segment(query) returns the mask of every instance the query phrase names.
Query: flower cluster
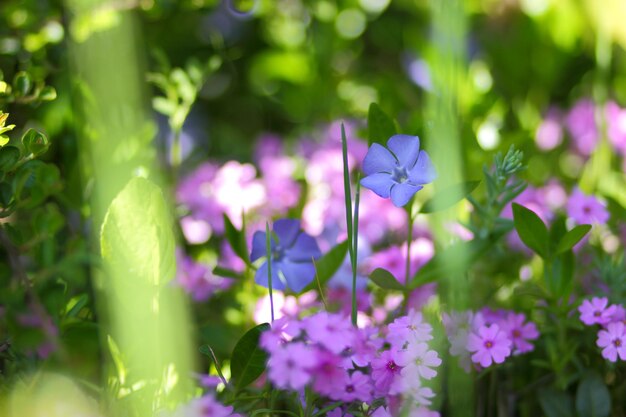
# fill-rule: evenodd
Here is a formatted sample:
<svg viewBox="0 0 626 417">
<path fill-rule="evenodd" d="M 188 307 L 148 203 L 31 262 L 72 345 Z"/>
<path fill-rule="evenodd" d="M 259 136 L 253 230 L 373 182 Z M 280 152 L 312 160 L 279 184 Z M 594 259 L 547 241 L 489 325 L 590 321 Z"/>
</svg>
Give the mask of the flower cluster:
<svg viewBox="0 0 626 417">
<path fill-rule="evenodd" d="M 472 362 L 477 369 L 486 368 L 494 364 L 503 363 L 510 355 L 517 355 L 531 351 L 535 348 L 531 342 L 540 336 L 537 327 L 534 322 L 527 321 L 524 314 L 508 310 L 499 310 L 495 311 L 488 308 L 484 308 L 477 312 L 468 311 L 443 314 L 443 321 L 450 344 L 450 355 L 458 356 L 462 367 L 469 372 Z"/>
<path fill-rule="evenodd" d="M 602 349 L 602 356 L 606 359 L 612 362 L 616 362 L 618 357 L 622 360 L 626 360 L 626 309 L 621 305 L 609 304 L 606 297 L 594 297 L 590 300 L 584 300 L 578 309 L 580 313 L 580 320 L 587 326 L 599 325 L 602 327 L 598 332 L 596 345 Z"/>
<path fill-rule="evenodd" d="M 162 412 L 158 415 L 161 417 L 242 417 L 240 414 L 234 413 L 232 406 L 225 406 L 218 402 L 216 398 L 211 394 L 208 394 L 194 399 L 187 403 L 180 406 L 172 412 Z"/>
<path fill-rule="evenodd" d="M 270 330 L 261 335 L 260 345 L 269 352 L 268 377 L 271 383 L 278 388 L 302 392 L 308 386 L 321 398 L 344 403 L 342 410 L 334 411 L 332 415 L 340 415 L 352 407 L 360 407 L 363 402 L 372 404 L 375 399 L 385 399 L 389 407 L 395 407 L 404 400 L 413 409 L 426 411 L 435 393 L 423 383 L 437 375 L 436 369 L 442 362 L 435 351 L 429 349 L 427 342 L 432 339 L 432 327 L 423 321 L 422 313 L 412 311 L 406 316 L 400 317 L 380 331 L 376 327 L 354 328 L 345 315 L 321 312 L 299 320 L 284 317 L 274 322 Z"/>
</svg>

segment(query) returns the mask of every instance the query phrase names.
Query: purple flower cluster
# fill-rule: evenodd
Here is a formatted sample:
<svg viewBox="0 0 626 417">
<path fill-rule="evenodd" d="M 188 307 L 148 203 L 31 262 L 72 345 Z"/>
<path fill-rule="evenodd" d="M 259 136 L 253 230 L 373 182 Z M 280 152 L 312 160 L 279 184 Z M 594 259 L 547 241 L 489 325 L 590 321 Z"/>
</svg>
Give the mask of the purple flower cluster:
<svg viewBox="0 0 626 417">
<path fill-rule="evenodd" d="M 196 302 L 204 301 L 211 297 L 215 292 L 227 289 L 232 285 L 233 281 L 230 279 L 221 277 L 213 274 L 209 265 L 196 262 L 191 258 L 185 255 L 181 250 L 177 250 L 176 254 L 177 260 L 177 271 L 175 280 L 176 284 L 183 288 L 192 298 Z"/>
<path fill-rule="evenodd" d="M 332 401 L 343 401 L 345 409 L 351 404 L 372 403 L 374 399 L 384 398 L 390 408 L 396 407 L 399 402 L 407 401 L 411 408 L 425 412 L 435 393 L 423 383 L 437 375 L 436 369 L 442 362 L 435 351 L 430 349 L 427 342 L 432 339 L 432 327 L 423 321 L 422 313 L 412 311 L 406 316 L 400 317 L 381 330 L 374 327 L 357 328 L 352 326 L 346 315 L 320 312 L 300 320 L 284 317 L 274 322 L 270 330 L 261 335 L 260 345 L 269 352 L 268 379 L 276 388 L 301 392 L 308 386 L 318 395 Z M 342 410 L 336 410 L 331 415 L 342 416 Z"/>
<path fill-rule="evenodd" d="M 626 309 L 621 305 L 609 304 L 607 297 L 594 297 L 590 300 L 584 300 L 578 309 L 580 313 L 580 319 L 585 325 L 590 326 L 599 325 L 602 327 L 598 332 L 596 345 L 602 349 L 602 356 L 606 359 L 612 362 L 616 362 L 618 357 L 622 360 L 626 360 Z"/>
<path fill-rule="evenodd" d="M 218 402 L 216 398 L 211 394 L 207 394 L 202 397 L 196 398 L 185 404 L 180 406 L 172 412 L 161 412 L 158 417 L 242 417 L 240 414 L 234 413 L 234 408 L 231 406 L 225 406 Z"/>
<path fill-rule="evenodd" d="M 534 323 L 527 320 L 524 314 L 508 310 L 499 310 L 495 311 L 488 308 L 484 308 L 477 312 L 466 311 L 443 314 L 443 321 L 450 344 L 450 354 L 458 357 L 462 367 L 469 372 L 472 362 L 477 369 L 487 368 L 493 364 L 503 363 L 510 355 L 517 355 L 532 351 L 534 347 L 530 341 L 537 339 L 539 335 L 537 327 Z"/>
</svg>

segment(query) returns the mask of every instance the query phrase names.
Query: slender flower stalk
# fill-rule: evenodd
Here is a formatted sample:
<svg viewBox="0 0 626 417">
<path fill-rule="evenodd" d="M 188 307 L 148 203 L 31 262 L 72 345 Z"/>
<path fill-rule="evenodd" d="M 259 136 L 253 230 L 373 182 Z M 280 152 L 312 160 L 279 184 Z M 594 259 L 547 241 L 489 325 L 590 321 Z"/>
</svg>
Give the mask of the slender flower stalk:
<svg viewBox="0 0 626 417">
<path fill-rule="evenodd" d="M 271 320 L 274 323 L 274 313 L 273 292 L 272 278 L 271 263 L 271 255 L 272 257 L 271 248 L 271 238 L 269 226 L 269 222 L 266 222 L 266 251 L 267 261 L 268 269 L 267 267 L 268 275 L 268 285 L 270 302 Z"/>
</svg>

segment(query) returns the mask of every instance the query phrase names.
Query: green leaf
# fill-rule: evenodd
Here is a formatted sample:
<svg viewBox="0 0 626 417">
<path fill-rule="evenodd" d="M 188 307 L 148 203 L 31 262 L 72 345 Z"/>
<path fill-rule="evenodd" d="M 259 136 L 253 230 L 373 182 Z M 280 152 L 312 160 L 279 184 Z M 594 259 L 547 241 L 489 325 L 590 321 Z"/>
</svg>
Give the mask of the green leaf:
<svg viewBox="0 0 626 417">
<path fill-rule="evenodd" d="M 32 82 L 29 74 L 23 71 L 16 73 L 13 82 L 13 87 L 17 94 L 21 96 L 26 96 L 30 91 L 32 87 Z"/>
<path fill-rule="evenodd" d="M 76 317 L 82 308 L 86 306 L 89 300 L 89 296 L 84 293 L 74 297 L 70 299 L 66 306 L 65 311 L 66 311 L 65 318 L 71 318 Z"/>
<path fill-rule="evenodd" d="M 565 392 L 557 390 L 553 388 L 547 388 L 538 390 L 538 398 L 542 409 L 546 417 L 570 417 L 574 416 L 574 411 L 573 398 Z"/>
<path fill-rule="evenodd" d="M 20 159 L 20 152 L 18 148 L 14 146 L 5 146 L 0 149 L 0 170 L 5 172 L 11 170 Z"/>
<path fill-rule="evenodd" d="M 560 240 L 558 244 L 556 249 L 556 253 L 559 254 L 567 251 L 573 248 L 577 243 L 583 239 L 586 234 L 590 231 L 592 226 L 587 224 L 579 225 L 575 227 L 566 233 Z"/>
<path fill-rule="evenodd" d="M 515 228 L 524 244 L 544 258 L 548 256 L 548 252 L 549 236 L 547 227 L 539 217 L 539 216 L 529 209 L 516 203 L 512 203 Z"/>
<path fill-rule="evenodd" d="M 127 372 L 121 352 L 118 346 L 115 342 L 111 335 L 107 335 L 107 342 L 111 356 L 113 360 L 115 367 L 117 371 L 118 379 L 121 386 L 125 385 Z"/>
<path fill-rule="evenodd" d="M 368 144 L 379 143 L 384 146 L 389 138 L 397 133 L 397 130 L 393 119 L 386 114 L 377 103 L 371 103 L 368 112 Z"/>
<path fill-rule="evenodd" d="M 249 330 L 237 343 L 231 355 L 231 381 L 238 391 L 256 380 L 265 371 L 268 355 L 263 349 L 259 347 L 259 339 L 262 332 L 270 329 L 269 323 L 263 323 Z"/>
<path fill-rule="evenodd" d="M 583 377 L 578 386 L 576 396 L 576 409 L 580 417 L 608 417 L 611 412 L 611 397 L 609 391 L 600 374 L 594 371 L 588 371 Z"/>
<path fill-rule="evenodd" d="M 235 254 L 247 264 L 250 263 L 247 245 L 246 242 L 244 232 L 237 229 L 232 223 L 229 217 L 224 213 L 223 218 L 225 229 L 225 236 Z"/>
<path fill-rule="evenodd" d="M 1 182 L 0 185 L 0 206 L 4 207 L 5 208 L 9 206 L 13 200 L 14 196 L 14 192 L 13 188 L 11 184 L 6 182 Z"/>
<path fill-rule="evenodd" d="M 440 191 L 436 191 L 435 196 L 429 200 L 425 202 L 420 210 L 420 213 L 430 213 L 444 210 L 453 206 L 462 200 L 472 192 L 473 192 L 480 183 L 480 181 L 466 181 L 461 183 L 450 186 Z"/>
<path fill-rule="evenodd" d="M 39 93 L 38 98 L 43 101 L 52 101 L 56 99 L 57 97 L 57 93 L 55 89 L 51 86 L 45 86 Z"/>
<path fill-rule="evenodd" d="M 399 281 L 388 271 L 382 268 L 377 268 L 369 276 L 370 280 L 383 289 L 390 290 L 404 291 L 405 289 Z"/>
<path fill-rule="evenodd" d="M 241 274 L 233 270 L 219 266 L 217 266 L 213 269 L 212 273 L 215 275 L 222 277 L 237 279 L 239 279 L 242 277 Z"/>
<path fill-rule="evenodd" d="M 168 283 L 175 275 L 174 238 L 170 223 L 170 217 L 164 197 L 160 188 L 149 180 L 142 178 L 132 178 L 111 203 L 107 211 L 103 224 L 101 234 L 101 245 L 102 257 L 109 265 L 117 270 L 120 276 L 128 275 L 128 271 L 132 271 L 133 279 L 128 281 L 128 285 L 136 284 L 144 286 L 148 283 L 155 286 Z"/>
<path fill-rule="evenodd" d="M 36 156 L 42 154 L 47 150 L 49 146 L 49 142 L 46 136 L 39 132 L 33 129 L 29 129 L 22 137 L 22 142 L 26 150 L 27 155 L 31 153 Z"/>
<path fill-rule="evenodd" d="M 317 287 L 317 282 L 319 279 L 319 283 L 322 287 L 336 273 L 343 263 L 346 257 L 348 249 L 348 240 L 346 240 L 336 245 L 319 259 L 315 261 L 315 265 L 317 277 L 315 281 L 308 285 L 302 292 L 306 292 Z"/>
</svg>

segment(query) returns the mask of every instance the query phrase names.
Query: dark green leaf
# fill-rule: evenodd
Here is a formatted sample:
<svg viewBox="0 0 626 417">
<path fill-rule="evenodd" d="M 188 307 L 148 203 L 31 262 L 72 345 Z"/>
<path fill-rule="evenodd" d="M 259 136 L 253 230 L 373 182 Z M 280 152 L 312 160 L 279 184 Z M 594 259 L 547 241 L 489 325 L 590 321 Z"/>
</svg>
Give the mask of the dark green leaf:
<svg viewBox="0 0 626 417">
<path fill-rule="evenodd" d="M 448 187 L 440 191 L 436 191 L 435 196 L 429 200 L 425 202 L 420 210 L 420 213 L 430 213 L 447 209 L 447 208 L 451 207 L 462 200 L 468 195 L 475 190 L 480 183 L 480 181 L 468 181 Z"/>
<path fill-rule="evenodd" d="M 5 208 L 9 206 L 13 200 L 13 196 L 14 192 L 13 188 L 11 184 L 6 182 L 2 182 L 1 184 L 0 182 L 0 206 L 4 207 Z"/>
<path fill-rule="evenodd" d="M 574 416 L 573 398 L 565 392 L 550 388 L 545 389 L 538 390 L 538 398 L 542 409 L 546 417 L 570 417 Z"/>
<path fill-rule="evenodd" d="M 213 269 L 212 273 L 215 275 L 228 278 L 239 279 L 241 278 L 241 274 L 233 270 L 219 266 L 217 266 Z"/>
<path fill-rule="evenodd" d="M 348 241 L 346 240 L 336 245 L 319 259 L 315 261 L 316 272 L 317 276 L 316 280 L 307 286 L 303 291 L 304 292 L 317 288 L 317 282 L 319 279 L 319 283 L 322 287 L 334 275 L 341 266 L 346 257 L 348 249 Z"/>
<path fill-rule="evenodd" d="M 49 142 L 46 136 L 39 132 L 33 129 L 29 129 L 22 137 L 22 142 L 26 150 L 27 155 L 31 153 L 35 155 L 39 155 L 43 153 L 47 150 L 49 146 Z"/>
<path fill-rule="evenodd" d="M 89 300 L 89 296 L 86 294 L 81 294 L 81 295 L 74 297 L 67 303 L 66 308 L 66 317 L 71 318 L 76 317 L 82 309 L 82 308 L 86 306 Z"/>
<path fill-rule="evenodd" d="M 263 349 L 259 347 L 259 340 L 261 333 L 271 328 L 268 322 L 257 326 L 248 331 L 244 335 L 237 343 L 231 355 L 231 381 L 238 390 L 244 388 L 255 380 L 265 371 L 268 355 Z"/>
<path fill-rule="evenodd" d="M 537 214 L 525 207 L 515 203 L 512 203 L 515 227 L 523 243 L 544 258 L 548 256 L 548 251 L 549 237 L 548 230 L 546 226 Z"/>
<path fill-rule="evenodd" d="M 229 217 L 224 213 L 223 218 L 225 229 L 225 236 L 235 254 L 247 264 L 250 264 L 248 250 L 246 242 L 244 233 L 236 228 L 232 223 Z"/>
<path fill-rule="evenodd" d="M 588 371 L 583 377 L 578 386 L 576 397 L 576 407 L 579 417 L 608 417 L 611 412 L 611 397 L 609 391 L 600 374 L 594 371 Z"/>
<path fill-rule="evenodd" d="M 20 152 L 18 148 L 14 146 L 5 146 L 0 149 L 0 170 L 5 172 L 10 170 L 13 168 L 20 158 Z"/>
<path fill-rule="evenodd" d="M 560 240 L 558 244 L 556 249 L 556 253 L 559 254 L 569 250 L 573 248 L 579 241 L 583 239 L 586 234 L 591 230 L 591 225 L 586 224 L 582 225 L 578 225 L 566 233 Z"/>
<path fill-rule="evenodd" d="M 368 144 L 379 143 L 384 146 L 389 138 L 397 133 L 396 127 L 394 121 L 381 109 L 379 105 L 375 103 L 371 103 L 369 108 L 368 117 Z"/>
<path fill-rule="evenodd" d="M 29 74 L 23 71 L 16 73 L 13 82 L 13 87 L 16 93 L 21 96 L 26 96 L 30 91 L 32 87 L 32 82 Z"/>
<path fill-rule="evenodd" d="M 390 290 L 404 291 L 405 289 L 403 285 L 388 271 L 382 268 L 377 268 L 369 276 L 370 280 L 383 289 Z"/>
</svg>

